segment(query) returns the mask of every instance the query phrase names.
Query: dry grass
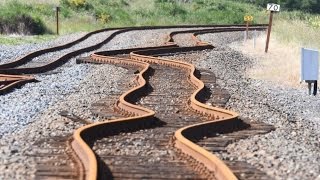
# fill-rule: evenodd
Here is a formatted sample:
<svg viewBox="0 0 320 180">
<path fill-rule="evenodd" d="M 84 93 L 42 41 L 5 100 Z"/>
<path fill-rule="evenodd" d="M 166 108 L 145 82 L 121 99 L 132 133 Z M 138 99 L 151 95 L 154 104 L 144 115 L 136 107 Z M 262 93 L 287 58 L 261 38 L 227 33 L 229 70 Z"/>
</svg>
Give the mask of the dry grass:
<svg viewBox="0 0 320 180">
<path fill-rule="evenodd" d="M 261 33 L 256 39 L 256 47 L 253 46 L 253 38 L 243 43 L 238 44 L 234 46 L 245 54 L 255 59 L 255 66 L 247 72 L 248 77 L 252 78 L 274 82 L 280 85 L 295 87 L 301 87 L 300 80 L 300 68 L 301 48 L 304 47 L 316 49 L 320 49 L 320 41 L 319 37 L 320 29 L 316 29 L 306 26 L 302 21 L 294 21 L 290 22 L 284 21 L 277 21 L 272 31 L 268 54 L 264 52 L 266 39 L 266 33 Z"/>
<path fill-rule="evenodd" d="M 100 22 L 95 20 L 92 16 L 84 15 L 83 15 L 79 17 L 73 17 L 66 19 L 61 19 L 59 23 L 59 30 L 60 34 L 67 34 L 75 32 L 87 32 L 103 28 L 105 28 L 105 25 Z M 45 23 L 48 28 L 53 30 L 54 34 L 56 31 L 56 23 L 55 19 L 51 19 L 47 18 L 46 20 L 45 18 Z"/>
<path fill-rule="evenodd" d="M 265 48 L 265 44 L 266 36 L 262 35 L 257 38 L 256 44 L 256 48 L 253 47 L 253 40 L 247 41 L 241 48 L 242 52 L 249 55 L 255 59 L 256 63 L 252 69 L 247 72 L 249 77 L 254 79 L 258 79 L 276 82 L 280 84 L 288 85 L 293 86 L 299 86 L 300 78 L 300 52 L 299 46 L 292 44 L 282 44 L 275 38 L 271 38 L 268 54 L 264 52 Z"/>
<path fill-rule="evenodd" d="M 320 48 L 320 38 L 319 34 L 320 32 L 320 28 L 312 27 L 309 26 L 311 25 L 307 25 L 307 23 L 300 20 L 290 20 L 292 21 L 284 20 L 277 20 L 275 25 L 272 31 L 276 34 L 275 35 L 280 42 L 287 43 L 296 43 L 296 44 L 301 46 L 313 48 L 315 49 Z"/>
<path fill-rule="evenodd" d="M 17 1 L 20 2 L 28 4 L 46 4 L 59 5 L 59 0 L 21 0 Z M 6 4 L 4 3 L 15 1 L 13 0 L 1 0 L 0 3 L 1 4 Z"/>
</svg>

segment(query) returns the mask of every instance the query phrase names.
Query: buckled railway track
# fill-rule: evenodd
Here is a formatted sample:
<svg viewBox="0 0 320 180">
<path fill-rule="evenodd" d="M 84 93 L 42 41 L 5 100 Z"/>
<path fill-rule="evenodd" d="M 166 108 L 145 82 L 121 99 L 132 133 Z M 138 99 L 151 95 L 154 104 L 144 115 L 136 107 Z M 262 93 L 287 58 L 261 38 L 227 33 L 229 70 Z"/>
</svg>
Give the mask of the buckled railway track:
<svg viewBox="0 0 320 180">
<path fill-rule="evenodd" d="M 217 27 L 213 29 L 179 31 L 170 33 L 167 45 L 159 47 L 136 48 L 94 53 L 88 58 L 79 60 L 79 62 L 92 63 L 110 63 L 130 68 L 137 72 L 134 85 L 122 94 L 114 94 L 111 99 L 97 103 L 94 112 L 110 120 L 91 124 L 90 123 L 76 130 L 71 141 L 73 166 L 64 176 L 54 175 L 58 171 L 53 171 L 48 168 L 45 174 L 36 177 L 50 177 L 90 179 L 153 179 L 197 179 L 201 178 L 210 179 L 256 179 L 268 178 L 265 174 L 250 167 L 250 171 L 247 170 L 248 166 L 240 163 L 227 162 L 231 169 L 211 153 L 221 151 L 229 144 L 241 138 L 260 133 L 266 133 L 272 130 L 270 126 L 258 124 L 249 124 L 238 118 L 238 113 L 211 106 L 205 104 L 205 100 L 209 95 L 203 83 L 200 79 L 207 83 L 215 83 L 210 76 L 203 75 L 190 63 L 161 58 L 163 56 L 200 50 L 211 49 L 215 47 L 196 39 L 196 34 L 232 31 L 244 31 L 242 27 Z M 186 47 L 179 47 L 173 43 L 173 36 L 180 33 L 191 33 L 196 46 Z M 11 74 L 44 72 L 52 69 L 66 60 L 60 60 L 48 69 L 44 67 L 48 65 L 21 70 L 12 68 L 0 70 Z M 116 152 L 111 149 L 120 142 L 126 140 L 143 140 L 142 149 L 139 154 L 131 145 L 119 147 Z M 118 34 L 132 30 L 136 30 L 140 28 L 129 28 L 116 31 L 107 39 L 102 42 L 106 43 Z M 221 99 L 226 99 L 226 93 L 216 94 L 221 105 Z M 107 107 L 119 96 L 113 108 Z M 265 26 L 258 26 L 251 29 L 264 30 Z M 81 52 L 64 55 L 66 59 Z M 84 50 L 89 51 L 103 44 L 99 44 Z M 58 147 L 64 147 L 60 144 L 66 141 L 58 140 Z M 161 157 L 153 151 L 162 152 Z M 49 165 L 54 166 L 56 162 Z M 77 174 L 73 172 L 78 169 Z"/>
</svg>

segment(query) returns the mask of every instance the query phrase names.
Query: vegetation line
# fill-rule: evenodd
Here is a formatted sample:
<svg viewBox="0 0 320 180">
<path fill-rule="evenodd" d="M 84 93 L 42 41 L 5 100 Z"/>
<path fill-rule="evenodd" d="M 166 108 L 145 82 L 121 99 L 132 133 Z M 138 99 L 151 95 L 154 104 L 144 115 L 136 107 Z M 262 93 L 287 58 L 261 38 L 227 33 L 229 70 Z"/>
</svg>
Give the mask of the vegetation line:
<svg viewBox="0 0 320 180">
<path fill-rule="evenodd" d="M 57 38 L 54 34 L 56 30 L 55 15 L 55 7 L 60 5 L 60 34 L 65 34 L 82 31 L 91 31 L 107 27 L 168 25 L 195 24 L 243 24 L 243 16 L 249 14 L 254 17 L 253 24 L 263 24 L 268 22 L 268 13 L 265 9 L 266 4 L 270 2 L 281 3 L 281 12 L 276 15 L 275 20 L 276 25 L 283 22 L 290 26 L 286 29 L 295 29 L 291 22 L 295 21 L 308 27 L 315 28 L 319 32 L 320 24 L 320 16 L 315 13 L 320 13 L 320 1 L 308 0 L 254 0 L 227 0 L 223 1 L 219 0 L 128 0 L 18 0 L 4 0 L 0 2 L 0 34 L 6 34 L 41 35 L 41 38 L 34 36 L 29 37 L 27 41 L 19 36 L 0 36 L 0 44 L 16 44 L 30 42 L 35 42 Z M 301 9 L 305 12 L 295 10 L 295 9 Z M 278 27 L 280 34 L 282 30 Z"/>
</svg>

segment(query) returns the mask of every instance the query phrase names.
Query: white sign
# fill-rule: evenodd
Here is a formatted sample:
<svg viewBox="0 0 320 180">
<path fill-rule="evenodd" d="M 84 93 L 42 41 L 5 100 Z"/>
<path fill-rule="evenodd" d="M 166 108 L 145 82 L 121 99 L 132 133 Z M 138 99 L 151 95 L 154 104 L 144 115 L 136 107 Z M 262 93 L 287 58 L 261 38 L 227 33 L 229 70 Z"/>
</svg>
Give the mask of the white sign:
<svg viewBox="0 0 320 180">
<path fill-rule="evenodd" d="M 280 11 L 280 5 L 271 3 L 268 3 L 267 6 L 267 10 L 270 11 Z"/>
<path fill-rule="evenodd" d="M 319 52 L 316 50 L 315 50 L 303 48 L 301 50 L 301 80 L 318 80 L 319 68 Z"/>
</svg>

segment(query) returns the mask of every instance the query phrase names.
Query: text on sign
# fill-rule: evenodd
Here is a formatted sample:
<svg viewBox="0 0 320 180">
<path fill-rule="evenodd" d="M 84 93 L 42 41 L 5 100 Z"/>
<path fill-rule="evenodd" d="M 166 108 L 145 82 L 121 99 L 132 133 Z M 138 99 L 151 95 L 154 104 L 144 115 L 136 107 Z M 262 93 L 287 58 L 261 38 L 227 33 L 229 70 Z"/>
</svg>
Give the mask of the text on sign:
<svg viewBox="0 0 320 180">
<path fill-rule="evenodd" d="M 267 10 L 270 11 L 280 11 L 280 5 L 271 3 L 268 3 L 267 6 Z"/>
<path fill-rule="evenodd" d="M 253 16 L 247 15 L 245 16 L 244 17 L 244 21 L 253 21 Z"/>
</svg>

